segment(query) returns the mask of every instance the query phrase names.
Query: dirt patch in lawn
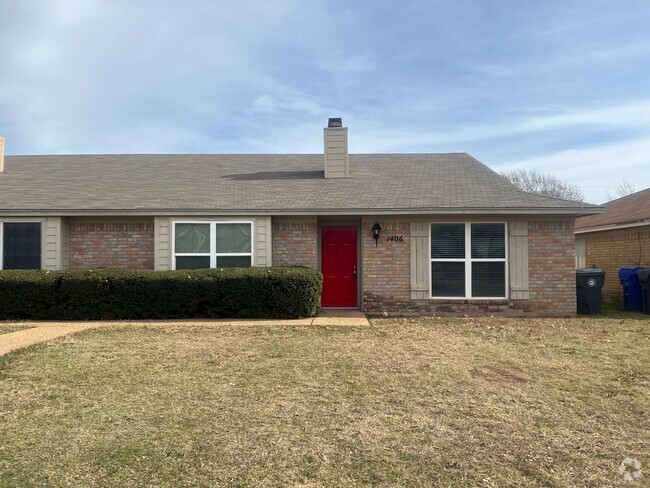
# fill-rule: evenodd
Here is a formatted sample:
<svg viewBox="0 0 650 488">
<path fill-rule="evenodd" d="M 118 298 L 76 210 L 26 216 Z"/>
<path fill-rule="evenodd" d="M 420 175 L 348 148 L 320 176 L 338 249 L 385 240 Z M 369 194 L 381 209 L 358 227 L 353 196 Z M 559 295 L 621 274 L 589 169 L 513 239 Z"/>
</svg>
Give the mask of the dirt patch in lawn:
<svg viewBox="0 0 650 488">
<path fill-rule="evenodd" d="M 469 370 L 473 377 L 479 377 L 489 381 L 505 381 L 524 382 L 529 381 L 533 378 L 527 373 L 516 368 L 484 366 Z"/>
</svg>

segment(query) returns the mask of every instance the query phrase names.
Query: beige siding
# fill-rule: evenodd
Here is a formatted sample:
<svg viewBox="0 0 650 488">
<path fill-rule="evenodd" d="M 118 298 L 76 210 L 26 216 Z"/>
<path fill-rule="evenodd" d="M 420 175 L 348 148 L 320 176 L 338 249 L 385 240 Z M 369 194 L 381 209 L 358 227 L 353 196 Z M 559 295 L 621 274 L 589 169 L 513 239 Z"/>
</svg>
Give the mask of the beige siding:
<svg viewBox="0 0 650 488">
<path fill-rule="evenodd" d="M 42 269 L 54 271 L 61 269 L 61 218 L 57 217 L 49 217 L 44 220 L 43 228 L 42 247 L 43 251 L 42 256 Z"/>
<path fill-rule="evenodd" d="M 430 267 L 428 246 L 429 244 L 429 230 L 427 222 L 410 222 L 410 265 L 411 299 L 425 299 L 429 298 Z"/>
<path fill-rule="evenodd" d="M 56 217 L 48 217 L 43 220 L 42 255 L 42 269 L 53 271 L 68 269 L 69 265 L 69 253 L 68 230 L 67 219 Z"/>
<path fill-rule="evenodd" d="M 510 285 L 510 298 L 514 300 L 529 299 L 529 273 L 528 240 L 528 222 L 521 220 L 509 221 L 509 263 Z"/>
<path fill-rule="evenodd" d="M 222 221 L 235 220 L 252 220 L 253 222 L 255 236 L 254 241 L 254 266 L 272 266 L 272 240 L 271 217 L 253 217 L 231 218 L 224 218 L 217 216 L 203 216 L 194 218 L 182 216 L 184 217 L 156 217 L 154 221 L 154 233 L 155 237 L 154 254 L 154 265 L 156 270 L 167 270 L 171 269 L 171 251 L 172 247 L 171 243 L 172 221 L 193 220 L 201 221 L 216 220 Z"/>
<path fill-rule="evenodd" d="M 324 152 L 325 178 L 343 178 L 349 176 L 349 166 L 348 143 L 347 128 L 324 128 Z"/>
<path fill-rule="evenodd" d="M 261 217 L 255 219 L 255 266 L 272 266 L 272 230 L 271 217 Z"/>
<path fill-rule="evenodd" d="M 154 269 L 159 270 L 171 270 L 171 260 L 170 255 L 171 243 L 170 239 L 171 219 L 168 217 L 156 217 L 154 220 Z"/>
</svg>

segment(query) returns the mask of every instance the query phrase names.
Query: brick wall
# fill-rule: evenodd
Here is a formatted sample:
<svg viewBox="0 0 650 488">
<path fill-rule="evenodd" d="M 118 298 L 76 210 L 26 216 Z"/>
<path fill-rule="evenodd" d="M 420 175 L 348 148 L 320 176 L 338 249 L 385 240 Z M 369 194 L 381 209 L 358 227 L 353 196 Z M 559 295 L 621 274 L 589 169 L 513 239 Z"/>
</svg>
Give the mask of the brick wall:
<svg viewBox="0 0 650 488">
<path fill-rule="evenodd" d="M 409 237 L 410 221 L 403 219 L 387 220 L 383 218 L 363 218 L 361 226 L 361 240 L 363 261 L 362 265 L 363 277 L 363 304 L 364 310 L 369 312 L 398 311 L 406 311 L 412 307 L 410 296 L 410 241 Z M 380 221 L 382 228 L 379 240 L 375 242 L 373 238 L 371 229 L 376 221 Z M 400 242 L 386 241 L 387 237 L 392 235 L 404 235 L 404 241 Z"/>
<path fill-rule="evenodd" d="M 69 265 L 70 269 L 81 268 L 114 268 L 137 269 L 154 269 L 154 224 L 153 219 L 131 219 L 89 220 L 69 219 Z"/>
<path fill-rule="evenodd" d="M 594 265 L 605 270 L 606 274 L 605 283 L 603 290 L 603 301 L 623 304 L 623 289 L 619 281 L 618 272 L 621 267 L 632 266 L 650 267 L 650 226 L 635 228 L 609 231 L 587 234 L 580 234 L 579 237 L 585 238 L 586 246 L 586 267 Z"/>
<path fill-rule="evenodd" d="M 317 243 L 318 229 L 316 217 L 302 217 L 290 218 L 274 217 L 272 221 L 272 261 L 274 266 L 304 266 L 316 269 L 318 265 L 317 260 Z"/>
<path fill-rule="evenodd" d="M 459 314 L 550 315 L 568 316 L 576 313 L 575 297 L 574 232 L 572 221 L 541 221 L 529 222 L 529 264 L 530 300 L 459 300 L 449 301 L 437 299 L 410 300 L 410 222 L 409 218 L 387 220 L 378 218 L 383 228 L 376 248 L 370 230 L 376 218 L 364 218 L 362 222 L 363 289 L 363 306 L 365 311 L 372 313 L 384 312 L 410 314 Z M 385 240 L 389 235 L 404 235 L 404 241 L 395 243 Z"/>
<path fill-rule="evenodd" d="M 576 314 L 575 255 L 574 221 L 531 221 L 528 226 L 529 246 L 529 273 L 530 299 L 527 304 L 522 304 L 524 310 L 528 310 L 540 315 L 554 315 L 563 316 Z"/>
<path fill-rule="evenodd" d="M 462 301 L 426 300 L 410 300 L 410 218 L 380 219 L 372 217 L 363 217 L 361 225 L 361 246 L 363 286 L 363 308 L 368 312 L 439 314 L 449 313 L 557 315 L 575 315 L 575 303 L 574 236 L 573 221 L 541 221 L 529 222 L 529 253 L 530 299 L 513 301 L 507 300 L 468 300 Z M 316 268 L 317 264 L 316 244 L 317 240 L 317 220 L 308 218 L 277 219 L 273 220 L 273 265 L 303 265 Z M 370 229 L 379 219 L 382 226 L 381 238 L 376 244 Z M 405 239 L 401 242 L 386 241 L 389 235 L 402 235 Z"/>
</svg>

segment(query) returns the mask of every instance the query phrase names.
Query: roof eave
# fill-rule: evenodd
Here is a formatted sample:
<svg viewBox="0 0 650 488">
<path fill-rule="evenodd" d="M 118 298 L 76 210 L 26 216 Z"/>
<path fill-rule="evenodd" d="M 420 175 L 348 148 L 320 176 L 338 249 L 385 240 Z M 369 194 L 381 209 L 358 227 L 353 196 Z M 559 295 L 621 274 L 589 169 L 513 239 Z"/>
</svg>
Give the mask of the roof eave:
<svg viewBox="0 0 650 488">
<path fill-rule="evenodd" d="M 575 234 L 582 234 L 607 231 L 639 227 L 650 226 L 650 219 L 640 221 L 622 224 L 607 224 L 599 226 L 595 226 L 586 228 L 575 229 Z"/>
<path fill-rule="evenodd" d="M 15 209 L 0 209 L 0 215 L 29 217 L 44 216 L 56 216 L 60 217 L 75 216 L 154 216 L 183 215 L 205 216 L 210 215 L 236 216 L 247 215 L 363 215 L 422 215 L 427 214 L 450 215 L 462 215 L 466 214 L 479 215 L 560 215 L 570 216 L 587 215 L 602 213 L 604 209 L 600 207 L 577 207 L 555 208 L 517 207 L 480 208 L 466 207 L 459 208 L 438 207 L 428 208 L 359 208 L 341 209 L 319 208 L 293 209 L 189 209 L 168 208 L 152 209 Z"/>
</svg>

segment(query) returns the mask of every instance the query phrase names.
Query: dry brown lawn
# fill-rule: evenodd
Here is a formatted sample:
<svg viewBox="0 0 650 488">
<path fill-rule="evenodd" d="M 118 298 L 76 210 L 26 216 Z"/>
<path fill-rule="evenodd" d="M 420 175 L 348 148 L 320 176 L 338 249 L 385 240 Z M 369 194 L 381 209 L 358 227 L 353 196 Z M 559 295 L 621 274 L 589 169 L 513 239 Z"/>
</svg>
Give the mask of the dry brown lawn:
<svg viewBox="0 0 650 488">
<path fill-rule="evenodd" d="M 0 486 L 170 486 L 594 486 L 649 486 L 650 474 L 650 320 L 433 318 L 373 320 L 371 327 L 271 327 L 131 326 L 92 330 L 0 358 Z M 626 456 L 640 460 L 644 474 L 637 481 L 625 483 L 617 469 Z"/>
<path fill-rule="evenodd" d="M 28 329 L 34 327 L 31 325 L 25 325 L 18 323 L 4 323 L 0 322 L 0 335 L 18 331 Z"/>
</svg>

